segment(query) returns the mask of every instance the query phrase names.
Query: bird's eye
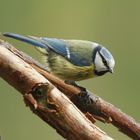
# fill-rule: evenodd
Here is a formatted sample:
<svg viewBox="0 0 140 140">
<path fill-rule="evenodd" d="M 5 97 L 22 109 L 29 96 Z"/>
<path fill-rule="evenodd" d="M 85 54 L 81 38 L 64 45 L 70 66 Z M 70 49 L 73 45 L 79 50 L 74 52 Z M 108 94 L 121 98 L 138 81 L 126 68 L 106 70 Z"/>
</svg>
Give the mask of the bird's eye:
<svg viewBox="0 0 140 140">
<path fill-rule="evenodd" d="M 103 63 L 106 65 L 107 65 L 107 61 L 103 58 L 102 59 Z"/>
</svg>

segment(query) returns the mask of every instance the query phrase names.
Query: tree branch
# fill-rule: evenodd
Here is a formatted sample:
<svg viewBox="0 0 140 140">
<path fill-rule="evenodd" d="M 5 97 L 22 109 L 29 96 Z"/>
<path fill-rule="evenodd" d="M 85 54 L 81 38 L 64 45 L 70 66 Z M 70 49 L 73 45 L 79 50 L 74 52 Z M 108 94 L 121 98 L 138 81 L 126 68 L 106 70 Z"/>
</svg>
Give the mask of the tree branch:
<svg viewBox="0 0 140 140">
<path fill-rule="evenodd" d="M 140 138 L 140 124 L 138 123 L 131 117 L 122 112 L 122 111 L 111 104 L 105 101 L 96 95 L 90 92 L 89 91 L 87 97 L 89 97 L 88 100 L 92 102 L 88 103 L 90 104 L 84 103 L 88 101 L 83 98 L 79 97 L 79 94 L 80 90 L 70 85 L 65 84 L 64 82 L 56 77 L 55 77 L 44 70 L 46 68 L 24 53 L 20 51 L 19 51 L 15 48 L 14 48 L 9 44 L 4 43 L 6 42 L 1 43 L 6 47 L 12 52 L 23 60 L 29 64 L 41 74 L 45 77 L 61 91 L 83 112 L 87 114 L 86 115 L 90 120 L 94 122 L 94 118 L 95 118 L 101 121 L 113 124 L 115 126 L 122 132 L 132 138 L 136 140 L 139 140 Z"/>
<path fill-rule="evenodd" d="M 32 67 L 19 57 L 21 55 L 13 53 L 16 49 L 13 48 L 9 51 L 7 48 L 12 45 L 10 45 L 2 41 L 0 43 L 0 76 L 20 92 L 23 96 L 26 103 L 35 114 L 36 114 L 46 122 L 56 129 L 58 133 L 62 135 L 65 138 L 69 140 L 73 140 L 77 139 L 82 140 L 112 140 L 106 133 L 102 131 L 98 128 L 90 121 L 84 116 L 84 115 L 67 97 L 54 86 L 43 76 L 39 73 Z"/>
</svg>

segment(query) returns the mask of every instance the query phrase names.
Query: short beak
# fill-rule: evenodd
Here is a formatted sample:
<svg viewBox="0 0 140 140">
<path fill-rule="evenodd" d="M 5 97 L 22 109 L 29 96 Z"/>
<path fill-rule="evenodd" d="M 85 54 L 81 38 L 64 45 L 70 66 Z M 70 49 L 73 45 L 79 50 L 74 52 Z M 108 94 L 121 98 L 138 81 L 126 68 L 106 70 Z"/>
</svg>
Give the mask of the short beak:
<svg viewBox="0 0 140 140">
<path fill-rule="evenodd" d="M 113 74 L 114 72 L 112 68 L 108 68 L 110 69 L 108 71 Z"/>
</svg>

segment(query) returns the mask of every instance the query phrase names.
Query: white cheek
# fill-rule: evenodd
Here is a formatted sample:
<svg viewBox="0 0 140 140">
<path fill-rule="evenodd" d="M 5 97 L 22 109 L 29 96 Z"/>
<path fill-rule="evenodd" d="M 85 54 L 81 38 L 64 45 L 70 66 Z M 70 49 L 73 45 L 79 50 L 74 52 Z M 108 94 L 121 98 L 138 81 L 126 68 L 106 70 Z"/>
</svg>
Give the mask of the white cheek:
<svg viewBox="0 0 140 140">
<path fill-rule="evenodd" d="M 97 52 L 95 59 L 95 69 L 98 71 L 103 71 L 107 69 L 104 64 L 103 65 L 102 59 L 98 53 Z"/>
</svg>

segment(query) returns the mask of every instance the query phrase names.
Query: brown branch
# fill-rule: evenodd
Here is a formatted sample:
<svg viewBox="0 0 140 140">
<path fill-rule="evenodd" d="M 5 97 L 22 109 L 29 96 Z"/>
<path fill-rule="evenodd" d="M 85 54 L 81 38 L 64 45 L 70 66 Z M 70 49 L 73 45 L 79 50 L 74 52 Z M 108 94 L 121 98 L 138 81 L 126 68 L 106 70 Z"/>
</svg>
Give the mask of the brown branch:
<svg viewBox="0 0 140 140">
<path fill-rule="evenodd" d="M 108 122 L 113 124 L 115 126 L 121 131 L 125 134 L 132 138 L 136 140 L 140 139 L 140 124 L 138 123 L 131 117 L 122 112 L 122 111 L 111 104 L 105 101 L 96 95 L 92 93 L 88 92 L 89 98 L 92 102 L 92 104 L 86 104 L 86 107 L 85 104 L 83 102 L 84 100 L 79 99 L 77 95 L 78 95 L 79 91 L 80 93 L 79 89 L 75 88 L 72 86 L 65 84 L 63 81 L 43 70 L 44 68 L 37 62 L 25 54 L 21 52 L 14 48 L 10 45 L 9 44 L 5 45 L 5 43 L 3 44 L 6 46 L 7 46 L 8 49 L 17 55 L 32 66 L 33 67 L 40 73 L 43 75 L 60 90 L 71 99 L 80 110 L 88 114 L 88 118 L 91 120 L 93 120 L 92 116 L 89 114 L 92 114 L 95 118 L 100 120 L 104 122 Z M 87 113 L 88 112 L 90 113 Z"/>
<path fill-rule="evenodd" d="M 97 103 L 97 106 L 100 108 L 101 112 L 105 113 L 106 115 L 111 117 L 112 118 L 112 122 L 111 123 L 115 126 L 119 128 L 119 130 L 126 134 L 130 137 L 134 139 L 135 140 L 140 140 L 140 124 L 136 122 L 133 118 L 129 116 L 124 113 L 119 109 L 118 109 L 112 105 L 113 104 L 108 103 L 102 99 L 100 97 Z"/>
<path fill-rule="evenodd" d="M 11 51 L 27 62 L 34 67 L 37 71 L 43 75 L 50 81 L 70 98 L 82 111 L 86 113 L 87 112 L 91 113 L 96 118 L 105 122 L 109 122 L 113 124 L 115 126 L 121 131 L 130 137 L 136 140 L 139 139 L 140 139 L 140 124 L 138 123 L 131 117 L 122 112 L 122 111 L 111 104 L 105 101 L 96 95 L 92 93 L 89 92 L 90 99 L 93 101 L 93 104 L 87 105 L 86 108 L 84 103 L 79 101 L 75 101 L 75 96 L 73 95 L 77 95 L 80 91 L 77 89 L 71 86 L 66 84 L 61 80 L 55 77 L 47 72 L 43 70 L 42 66 L 37 62 L 25 54 L 12 47 L 12 46 L 8 44 L 9 45 L 4 45 Z M 90 119 L 92 119 L 91 116 Z"/>
<path fill-rule="evenodd" d="M 110 123 L 117 127 L 119 130 L 128 136 L 134 139 L 135 140 L 139 140 L 140 138 L 140 123 L 138 123 L 130 116 L 126 114 L 119 109 L 114 106 L 93 93 L 89 92 L 88 93 L 89 96 L 93 103 L 86 106 L 85 105 L 82 101 L 76 100 L 74 99 L 78 96 L 73 96 L 76 95 L 81 91 L 71 86 L 66 84 L 61 80 L 57 78 L 40 68 L 33 60 L 32 62 L 29 62 L 37 71 L 43 75 L 64 93 L 65 93 L 65 95 L 71 99 L 79 109 L 85 113 L 89 112 L 91 114 L 97 119 L 103 122 Z M 26 57 L 25 55 L 24 58 Z M 91 119 L 93 118 L 88 118 Z"/>
<path fill-rule="evenodd" d="M 48 81 L 45 77 L 40 74 L 33 68 L 19 57 L 17 53 L 16 56 L 12 51 L 14 51 L 14 49 L 13 48 L 10 52 L 7 48 L 7 44 L 9 47 L 10 45 L 5 43 L 1 41 L 0 44 L 0 76 L 20 92 L 23 96 L 26 103 L 35 114 L 36 114 L 46 122 L 56 129 L 58 133 L 62 135 L 65 138 L 71 140 L 77 140 L 75 139 L 84 140 L 111 140 L 113 139 L 108 136 L 107 136 L 105 132 L 102 131 L 98 128 L 90 121 L 84 116 L 84 115 L 67 97 Z"/>
</svg>

